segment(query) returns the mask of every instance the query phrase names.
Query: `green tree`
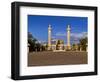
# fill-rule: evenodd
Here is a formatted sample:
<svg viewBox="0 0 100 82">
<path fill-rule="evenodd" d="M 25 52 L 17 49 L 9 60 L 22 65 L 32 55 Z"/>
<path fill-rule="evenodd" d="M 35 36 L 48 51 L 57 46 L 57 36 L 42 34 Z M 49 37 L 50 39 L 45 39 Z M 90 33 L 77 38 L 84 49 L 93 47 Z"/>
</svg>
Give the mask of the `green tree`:
<svg viewBox="0 0 100 82">
<path fill-rule="evenodd" d="M 72 44 L 72 50 L 79 50 L 79 44 Z"/>
<path fill-rule="evenodd" d="M 33 37 L 31 33 L 29 31 L 28 33 L 28 43 L 30 44 L 29 51 L 35 51 L 36 43 L 37 39 Z"/>
<path fill-rule="evenodd" d="M 86 51 L 87 44 L 88 40 L 87 42 L 87 37 L 83 38 L 81 38 L 80 41 L 80 45 L 82 49 L 82 50 Z"/>
<path fill-rule="evenodd" d="M 75 50 L 75 44 L 72 44 L 72 50 Z"/>
</svg>

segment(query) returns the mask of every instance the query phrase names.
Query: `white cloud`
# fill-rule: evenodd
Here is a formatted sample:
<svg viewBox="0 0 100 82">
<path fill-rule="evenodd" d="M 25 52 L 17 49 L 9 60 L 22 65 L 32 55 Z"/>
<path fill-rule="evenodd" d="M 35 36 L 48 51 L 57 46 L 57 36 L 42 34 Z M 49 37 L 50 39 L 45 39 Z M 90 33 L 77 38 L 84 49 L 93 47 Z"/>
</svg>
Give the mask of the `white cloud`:
<svg viewBox="0 0 100 82">
<path fill-rule="evenodd" d="M 59 32 L 54 35 L 58 36 L 66 36 L 68 34 L 65 33 Z"/>
<path fill-rule="evenodd" d="M 71 37 L 74 38 L 79 39 L 83 37 L 87 37 L 87 32 L 83 32 L 79 33 L 71 33 Z"/>
<path fill-rule="evenodd" d="M 87 32 L 82 32 L 80 33 L 71 33 L 71 37 L 78 38 L 86 37 L 87 36 Z M 54 35 L 58 36 L 67 36 L 67 33 L 59 32 Z"/>
</svg>

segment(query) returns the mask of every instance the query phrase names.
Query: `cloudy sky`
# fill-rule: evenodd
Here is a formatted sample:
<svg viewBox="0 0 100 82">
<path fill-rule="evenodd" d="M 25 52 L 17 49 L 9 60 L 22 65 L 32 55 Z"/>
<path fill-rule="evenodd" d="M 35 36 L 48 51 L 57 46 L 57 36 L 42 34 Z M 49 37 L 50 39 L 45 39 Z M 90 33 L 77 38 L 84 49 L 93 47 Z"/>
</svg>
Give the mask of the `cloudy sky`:
<svg viewBox="0 0 100 82">
<path fill-rule="evenodd" d="M 60 39 L 64 40 L 65 45 L 67 42 L 67 32 L 66 30 L 68 25 L 70 25 L 71 29 L 71 43 L 78 43 L 79 39 L 85 36 L 87 36 L 87 30 L 88 22 L 88 18 L 86 17 L 80 17 L 64 16 L 50 16 L 34 15 L 28 15 L 28 32 L 31 32 L 34 38 L 35 37 L 38 41 L 43 42 L 47 42 L 48 38 L 48 25 L 51 24 L 52 28 L 52 39 Z"/>
</svg>

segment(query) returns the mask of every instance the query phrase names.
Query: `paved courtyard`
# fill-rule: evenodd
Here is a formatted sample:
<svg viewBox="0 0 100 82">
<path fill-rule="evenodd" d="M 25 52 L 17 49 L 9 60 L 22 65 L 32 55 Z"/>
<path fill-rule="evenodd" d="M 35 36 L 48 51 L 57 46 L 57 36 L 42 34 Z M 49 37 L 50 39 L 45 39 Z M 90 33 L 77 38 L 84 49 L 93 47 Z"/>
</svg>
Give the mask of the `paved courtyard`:
<svg viewBox="0 0 100 82">
<path fill-rule="evenodd" d="M 87 64 L 88 62 L 87 63 L 88 59 L 87 52 L 77 52 L 73 51 L 59 52 L 45 51 L 41 52 L 33 52 L 28 54 L 28 66 L 40 66 L 55 65 L 68 65 L 83 64 Z"/>
</svg>

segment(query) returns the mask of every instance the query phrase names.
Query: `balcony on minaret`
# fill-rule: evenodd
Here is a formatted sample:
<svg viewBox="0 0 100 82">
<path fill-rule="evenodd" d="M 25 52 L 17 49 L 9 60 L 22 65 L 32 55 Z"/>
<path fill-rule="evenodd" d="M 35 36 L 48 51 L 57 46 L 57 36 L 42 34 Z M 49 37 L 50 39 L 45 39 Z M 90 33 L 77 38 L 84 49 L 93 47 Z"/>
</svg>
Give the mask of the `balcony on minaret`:
<svg viewBox="0 0 100 82">
<path fill-rule="evenodd" d="M 51 25 L 49 23 L 48 30 L 51 30 Z"/>
<path fill-rule="evenodd" d="M 70 29 L 70 25 L 68 25 L 67 30 L 68 31 L 72 30 Z"/>
</svg>

